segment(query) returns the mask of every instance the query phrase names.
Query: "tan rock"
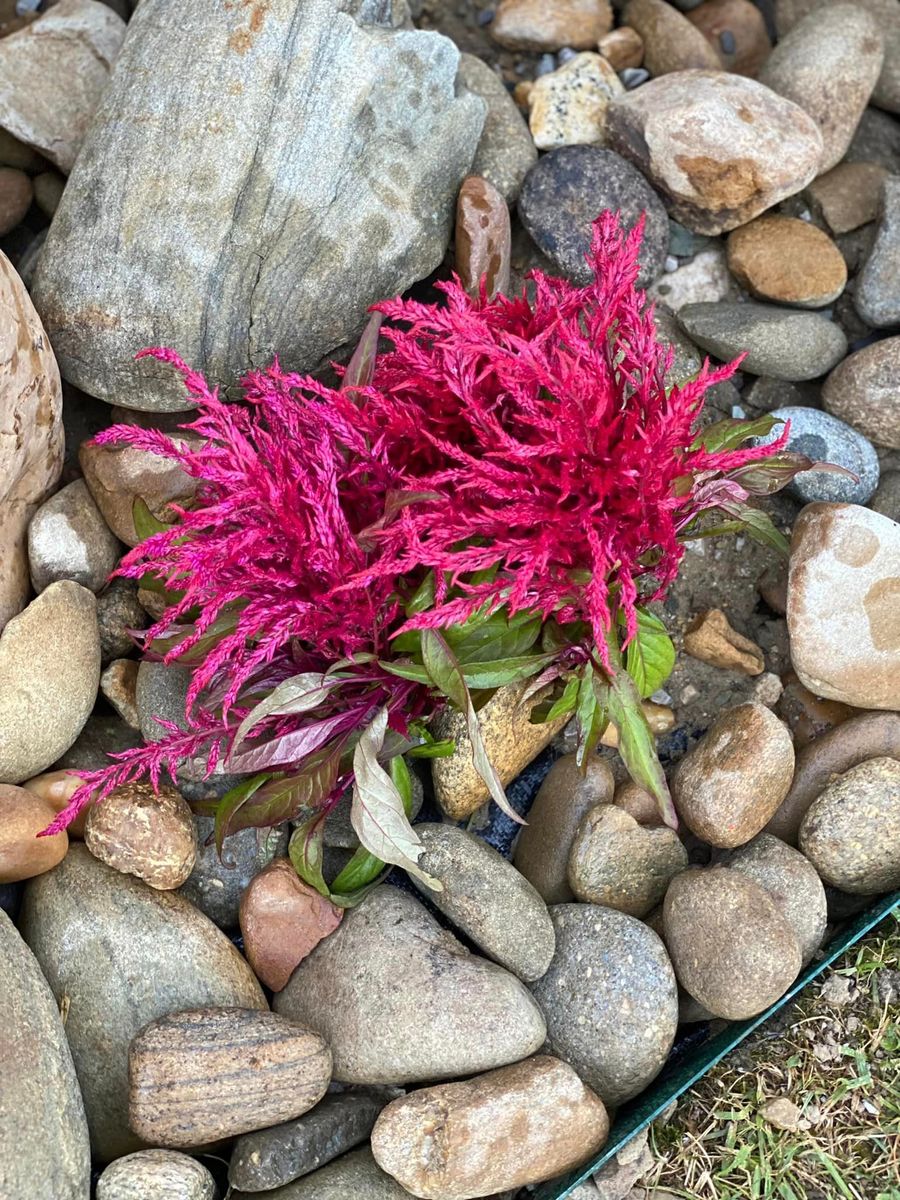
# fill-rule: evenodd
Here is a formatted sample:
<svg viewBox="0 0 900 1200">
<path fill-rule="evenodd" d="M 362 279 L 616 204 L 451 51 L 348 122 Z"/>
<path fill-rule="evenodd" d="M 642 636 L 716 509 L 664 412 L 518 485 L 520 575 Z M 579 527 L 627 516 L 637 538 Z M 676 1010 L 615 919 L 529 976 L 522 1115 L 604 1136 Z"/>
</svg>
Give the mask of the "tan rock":
<svg viewBox="0 0 900 1200">
<path fill-rule="evenodd" d="M 749 0 L 707 0 L 686 13 L 687 19 L 700 30 L 717 52 L 723 66 L 733 73 L 754 77 L 771 52 L 771 44 L 761 10 Z M 733 49 L 726 49 L 733 40 Z"/>
<path fill-rule="evenodd" d="M 788 792 L 794 772 L 794 750 L 788 729 L 769 709 L 758 703 L 746 703 L 725 711 L 715 720 L 699 743 L 678 763 L 671 781 L 672 796 L 678 813 L 695 835 L 717 848 L 733 848 L 746 843 L 764 827 Z"/>
<path fill-rule="evenodd" d="M 662 826 L 649 828 L 641 825 L 625 811 L 615 805 L 601 805 L 590 811 L 581 822 L 570 852 L 568 874 L 570 885 L 578 900 L 600 905 L 643 918 L 663 899 L 671 879 L 688 865 L 687 853 L 675 830 Z"/>
<path fill-rule="evenodd" d="M 537 78 L 529 94 L 529 125 L 536 147 L 545 150 L 575 144 L 601 144 L 605 142 L 606 114 L 610 101 L 626 91 L 612 65 L 599 53 L 581 52 L 556 70 Z"/>
<path fill-rule="evenodd" d="M 675 727 L 675 713 L 670 707 L 651 701 L 644 701 L 642 705 L 643 712 L 654 735 L 659 736 L 670 731 Z M 619 741 L 618 729 L 610 722 L 600 740 L 600 744 L 609 748 L 617 748 Z"/>
<path fill-rule="evenodd" d="M 823 699 L 808 690 L 798 679 L 795 672 L 789 671 L 783 676 L 784 687 L 778 702 L 777 714 L 787 724 L 793 735 L 795 746 L 799 749 L 824 733 L 857 714 L 858 710 L 836 701 Z"/>
<path fill-rule="evenodd" d="M 478 714 L 482 735 L 488 755 L 504 786 L 513 780 L 549 743 L 568 721 L 568 715 L 544 724 L 532 724 L 529 718 L 532 707 L 541 700 L 539 695 L 524 705 L 519 702 L 529 684 L 528 680 L 499 688 Z M 465 727 L 465 717 L 455 710 L 448 710 L 435 723 L 436 736 L 456 740 L 456 750 L 450 757 L 433 759 L 432 769 L 436 799 L 445 813 L 454 820 L 466 819 L 489 798 L 489 791 L 474 766 L 470 742 Z"/>
<path fill-rule="evenodd" d="M 528 822 L 519 833 L 513 859 L 515 867 L 536 889 L 549 905 L 572 900 L 573 894 L 568 882 L 567 869 L 569 852 L 582 817 L 596 805 L 609 803 L 613 793 L 614 779 L 608 763 L 597 756 L 589 759 L 583 771 L 577 766 L 575 754 L 568 754 L 554 763 L 540 787 L 528 815 Z"/>
<path fill-rule="evenodd" d="M 702 32 L 691 25 L 686 16 L 664 0 L 629 0 L 623 11 L 623 22 L 637 31 L 644 43 L 643 65 L 654 78 L 672 72 L 695 68 L 718 70 L 722 65 L 717 51 L 711 46 Z"/>
<path fill-rule="evenodd" d="M 0 41 L 0 124 L 23 143 L 38 149 L 67 175 L 72 166 L 109 77 L 110 71 L 125 35 L 125 23 L 106 5 L 90 0 L 62 0 L 31 24 Z"/>
<path fill-rule="evenodd" d="M 802 683 L 817 695 L 861 708 L 900 709 L 900 525 L 859 505 L 815 503 L 804 507 L 795 523 L 792 540 L 787 614 L 792 664 Z"/>
<path fill-rule="evenodd" d="M 643 40 L 636 30 L 624 24 L 599 38 L 598 50 L 610 63 L 617 72 L 627 69 L 641 66 L 644 52 Z"/>
<path fill-rule="evenodd" d="M 136 685 L 139 664 L 136 660 L 124 658 L 113 660 L 104 670 L 100 679 L 100 690 L 118 714 L 131 728 L 140 729 L 140 720 L 136 703 Z"/>
<path fill-rule="evenodd" d="M 178 792 L 162 784 L 157 794 L 150 783 L 134 783 L 120 786 L 101 802 L 90 807 L 85 824 L 85 844 L 94 856 L 124 874 L 135 875 L 157 890 L 172 890 L 184 883 L 193 869 L 197 848 L 196 832 L 190 808 Z"/>
<path fill-rule="evenodd" d="M 130 1154 L 116 1160 L 107 1167 L 97 1182 L 97 1200 L 215 1200 L 218 1194 L 213 1177 L 201 1162 L 183 1153 L 161 1149 L 149 1149 Z"/>
<path fill-rule="evenodd" d="M 635 819 L 641 825 L 652 826 L 663 825 L 663 821 L 658 802 L 654 797 L 629 778 L 617 785 L 612 802 Z"/>
<path fill-rule="evenodd" d="M 605 1142 L 610 1127 L 604 1103 L 580 1080 L 573 1068 L 557 1059 L 542 1055 L 464 1081 L 425 1088 L 391 1102 L 381 1113 L 372 1132 L 372 1150 L 378 1164 L 416 1196 L 438 1200 L 463 1200 L 547 1180 L 588 1160 Z"/>
<path fill-rule="evenodd" d="M 900 714 L 893 712 L 869 712 L 855 716 L 817 738 L 801 749 L 798 755 L 793 783 L 788 794 L 766 827 L 766 831 L 791 844 L 796 844 L 800 824 L 809 808 L 833 778 L 870 759 L 886 757 L 900 759 Z"/>
<path fill-rule="evenodd" d="M 193 498 L 197 483 L 170 459 L 126 446 L 93 445 L 86 442 L 79 449 L 79 464 L 91 494 L 113 533 L 128 546 L 134 546 L 140 540 L 134 527 L 133 508 L 136 498 L 142 499 L 156 518 L 163 521 L 172 519 L 171 504 L 181 504 Z M 191 440 L 178 435 L 177 442 Z"/>
<path fill-rule="evenodd" d="M 851 354 L 834 368 L 822 387 L 822 401 L 828 412 L 851 425 L 877 444 L 900 450 L 900 404 L 898 398 L 897 382 L 900 377 L 900 336 L 884 338 Z"/>
<path fill-rule="evenodd" d="M 694 658 L 720 668 L 735 670 L 751 676 L 759 675 L 766 669 L 763 653 L 756 644 L 733 629 L 724 613 L 716 608 L 698 614 L 687 628 L 684 638 L 684 650 Z"/>
<path fill-rule="evenodd" d="M 275 992 L 284 988 L 297 965 L 340 924 L 344 912 L 299 878 L 288 858 L 276 858 L 253 878 L 241 897 L 239 919 L 246 956 L 258 978 Z"/>
<path fill-rule="evenodd" d="M 872 162 L 842 162 L 815 179 L 806 190 L 806 196 L 813 210 L 821 216 L 835 235 L 853 231 L 878 217 L 881 205 L 881 189 L 888 172 L 882 165 Z"/>
<path fill-rule="evenodd" d="M 46 335 L 25 288 L 6 256 L 0 252 L 0 431 L 0 537 L 0 632 L 8 620 L 22 610 L 30 590 L 26 543 L 27 528 L 32 516 L 59 478 L 63 461 L 62 396 L 59 372 Z"/>
<path fill-rule="evenodd" d="M 82 778 L 68 770 L 62 769 L 44 773 L 23 782 L 22 787 L 38 796 L 52 807 L 55 813 L 59 813 L 66 807 L 74 794 L 83 782 Z M 87 811 L 86 807 L 67 827 L 66 832 L 70 838 L 83 839 Z"/>
<path fill-rule="evenodd" d="M 0 236 L 4 236 L 17 226 L 27 213 L 33 198 L 33 188 L 31 180 L 23 171 L 8 167 L 0 167 Z"/>
<path fill-rule="evenodd" d="M 66 854 L 68 847 L 68 837 L 65 831 L 46 837 L 37 836 L 51 823 L 56 814 L 52 806 L 34 793 L 18 786 L 0 784 L 0 883 L 10 883 L 30 878 L 53 868 Z"/>
<path fill-rule="evenodd" d="M 455 235 L 455 267 L 463 287 L 474 297 L 479 296 L 482 279 L 489 299 L 493 299 L 498 293 L 506 294 L 509 290 L 510 264 L 510 219 L 509 210 L 503 197 L 491 183 L 477 175 L 470 175 L 463 181 L 457 201 Z"/>
<path fill-rule="evenodd" d="M 62 175 L 55 171 L 46 171 L 36 176 L 33 182 L 35 203 L 51 220 L 61 200 L 66 181 Z"/>
<path fill-rule="evenodd" d="M 664 905 L 665 941 L 680 983 L 693 998 L 715 1015 L 730 1020 L 745 1019 L 765 1010 L 786 991 L 801 968 L 801 954 L 795 935 L 770 894 L 756 882 L 738 872 L 725 868 L 683 871 L 670 885 Z"/>
<path fill-rule="evenodd" d="M 294 1119 L 314 1106 L 323 1097 L 331 1078 L 332 1056 L 323 1038 L 283 1016 L 251 1009 L 209 1008 L 171 1014 L 152 1021 L 133 1038 L 129 1051 L 129 1122 L 133 1130 L 148 1143 L 172 1147 L 192 1147 Z"/>
<path fill-rule="evenodd" d="M 844 290 L 847 280 L 847 268 L 843 256 L 827 234 L 810 223 L 799 219 L 780 215 L 765 215 L 735 230 L 728 236 L 728 267 L 741 284 L 757 298 L 804 308 L 819 308 L 832 303 Z"/>
<path fill-rule="evenodd" d="M 664 75 L 611 102 L 607 114 L 607 143 L 638 166 L 668 201 L 672 216 L 695 232 L 716 235 L 742 225 L 787 196 L 802 190 L 818 172 L 822 150 L 821 135 L 815 123 L 802 109 L 753 80 L 721 71 L 693 70 Z"/>
<path fill-rule="evenodd" d="M 578 50 L 593 48 L 599 40 L 612 27 L 613 17 L 609 0 L 555 0 L 551 5 L 544 0 L 501 0 L 490 26 L 490 33 L 494 40 L 508 49 L 534 52 L 555 51 L 565 46 Z"/>
</svg>

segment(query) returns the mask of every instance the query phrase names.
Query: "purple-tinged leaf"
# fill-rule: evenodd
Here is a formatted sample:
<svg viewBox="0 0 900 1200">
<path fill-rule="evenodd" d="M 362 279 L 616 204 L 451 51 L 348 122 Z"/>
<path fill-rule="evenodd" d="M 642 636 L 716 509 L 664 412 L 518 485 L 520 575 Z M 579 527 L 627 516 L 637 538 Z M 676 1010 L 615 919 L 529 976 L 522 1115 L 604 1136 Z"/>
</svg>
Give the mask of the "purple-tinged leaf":
<svg viewBox="0 0 900 1200">
<path fill-rule="evenodd" d="M 377 355 L 379 334 L 383 318 L 382 314 L 375 312 L 370 315 L 359 341 L 347 365 L 342 382 L 341 390 L 345 391 L 367 387 L 372 383 Z"/>
<path fill-rule="evenodd" d="M 251 778 L 243 780 L 225 794 L 217 806 L 215 814 L 215 838 L 217 850 L 221 858 L 224 841 L 227 836 L 234 831 L 233 825 L 236 815 L 247 802 L 271 776 L 267 773 L 261 773 Z"/>
<path fill-rule="evenodd" d="M 755 495 L 771 495 L 786 487 L 798 474 L 814 470 L 844 476 L 858 483 L 858 477 L 851 471 L 837 464 L 813 460 L 801 453 L 783 452 L 767 458 L 749 463 L 733 471 L 730 477 L 749 493 Z"/>
<path fill-rule="evenodd" d="M 300 729 L 274 736 L 269 740 L 239 754 L 229 754 L 225 764 L 228 770 L 235 773 L 245 773 L 297 763 L 325 744 L 335 735 L 346 731 L 352 723 L 352 717 L 344 711 L 335 715 L 312 722 Z"/>
</svg>

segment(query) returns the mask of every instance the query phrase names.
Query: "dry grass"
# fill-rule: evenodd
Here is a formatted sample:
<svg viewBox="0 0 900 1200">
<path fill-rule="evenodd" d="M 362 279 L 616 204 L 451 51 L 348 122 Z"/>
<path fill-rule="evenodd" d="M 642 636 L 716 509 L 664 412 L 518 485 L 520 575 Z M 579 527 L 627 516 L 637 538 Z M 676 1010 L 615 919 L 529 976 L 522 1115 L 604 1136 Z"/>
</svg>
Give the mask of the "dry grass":
<svg viewBox="0 0 900 1200">
<path fill-rule="evenodd" d="M 652 1130 L 651 1143 L 658 1160 L 657 1169 L 641 1183 L 692 1200 L 900 1200 L 900 913 L 896 913 L 805 992 L 779 1029 L 768 1028 L 729 1057 L 680 1102 L 672 1118 Z M 787 1129 L 777 1128 L 763 1111 L 778 1098 L 788 1098 L 800 1112 L 787 1110 Z"/>
</svg>

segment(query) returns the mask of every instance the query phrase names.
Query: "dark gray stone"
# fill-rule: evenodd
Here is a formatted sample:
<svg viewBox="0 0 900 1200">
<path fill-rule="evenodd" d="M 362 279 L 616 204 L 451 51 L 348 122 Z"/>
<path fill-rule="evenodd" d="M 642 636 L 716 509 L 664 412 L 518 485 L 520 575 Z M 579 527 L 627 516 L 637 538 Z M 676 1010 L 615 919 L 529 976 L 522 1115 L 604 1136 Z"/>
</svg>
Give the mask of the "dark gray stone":
<svg viewBox="0 0 900 1200">
<path fill-rule="evenodd" d="M 876 237 L 869 256 L 856 281 L 855 292 L 855 307 L 862 320 L 872 328 L 884 328 L 900 324 L 900 288 L 897 283 L 900 278 L 900 176 L 885 177 L 882 187 L 882 213 Z"/>
<path fill-rule="evenodd" d="M 304 1177 L 272 1191 L 248 1193 L 242 1191 L 233 1193 L 231 1200 L 352 1200 L 408 1200 L 409 1193 L 376 1164 L 370 1149 L 366 1147 L 351 1153 Z"/>
<path fill-rule="evenodd" d="M 104 665 L 116 658 L 126 657 L 135 651 L 135 643 L 129 631 L 134 630 L 139 631 L 146 627 L 148 618 L 138 599 L 136 582 L 119 578 L 113 580 L 98 597 L 97 606 L 98 623 L 100 632 L 101 654 Z"/>
<path fill-rule="evenodd" d="M 297 1119 L 266 1129 L 242 1135 L 235 1143 L 229 1166 L 229 1182 L 232 1187 L 246 1191 L 266 1191 L 283 1185 L 323 1166 L 367 1139 L 380 1112 L 396 1093 L 385 1089 L 363 1089 L 327 1095 L 313 1109 Z"/>
<path fill-rule="evenodd" d="M 900 470 L 887 471 L 882 475 L 878 486 L 871 500 L 869 507 L 895 521 L 900 522 Z"/>
<path fill-rule="evenodd" d="M 179 0 L 142 0 L 57 211 L 35 275 L 35 296 L 63 375 L 91 394 L 133 408 L 158 411 L 189 409 L 181 377 L 169 367 L 133 357 L 143 346 L 172 345 L 213 383 L 229 387 L 248 367 L 268 365 L 276 352 L 286 369 L 309 370 L 336 347 L 357 337 L 372 301 L 397 294 L 438 266 L 447 248 L 458 186 L 472 163 L 484 121 L 484 102 L 456 85 L 459 52 L 450 40 L 434 32 L 390 29 L 381 5 L 356 5 L 338 0 L 269 0 L 264 6 L 187 4 Z"/>
<path fill-rule="evenodd" d="M 546 975 L 531 987 L 547 1021 L 549 1052 L 569 1063 L 607 1105 L 617 1106 L 641 1091 L 659 1072 L 672 1046 L 678 1020 L 678 997 L 674 972 L 661 940 L 644 922 L 625 914 L 593 904 L 563 904 L 550 907 L 557 938 L 556 954 Z"/>
<path fill-rule="evenodd" d="M 537 245 L 564 275 L 581 285 L 589 283 L 593 276 L 585 260 L 590 247 L 591 223 L 604 209 L 621 210 L 624 223 L 629 227 L 645 212 L 646 222 L 640 257 L 641 271 L 638 282 L 644 288 L 662 274 L 669 243 L 669 223 L 662 201 L 637 169 L 615 152 L 588 145 L 564 146 L 541 157 L 525 178 L 519 200 L 519 213 L 524 226 Z"/>
<path fill-rule="evenodd" d="M 678 313 L 678 319 L 683 329 L 694 342 L 723 362 L 747 352 L 741 369 L 749 373 L 793 381 L 812 379 L 824 375 L 846 355 L 848 347 L 846 336 L 838 326 L 821 314 L 749 302 L 709 302 L 683 306 Z"/>
<path fill-rule="evenodd" d="M 804 503 L 818 501 L 866 504 L 875 491 L 879 480 L 879 464 L 877 454 L 870 442 L 851 426 L 822 410 L 800 406 L 774 409 L 771 415 L 791 422 L 787 450 L 803 454 L 814 460 L 833 463 L 845 468 L 858 477 L 858 482 L 848 476 L 824 471 L 807 471 L 795 476 L 788 488 L 789 492 Z M 776 439 L 784 428 L 778 425 L 767 438 L 758 440 L 759 445 Z"/>
<path fill-rule="evenodd" d="M 73 745 L 56 761 L 53 769 L 96 770 L 110 765 L 109 754 L 134 748 L 143 744 L 140 733 L 129 726 L 118 716 L 91 715 Z"/>
<path fill-rule="evenodd" d="M 885 169 L 894 174 L 900 173 L 900 122 L 888 113 L 869 107 L 863 113 L 845 157 L 846 162 L 873 162 L 882 165 Z"/>
<path fill-rule="evenodd" d="M 35 1200 L 39 1197 L 55 1200 L 87 1200 L 90 1186 L 90 1147 L 83 1103 L 59 1009 L 34 957 L 5 913 L 0 911 L 0 1027 L 2 1031 L 2 1070 L 0 1074 L 0 1187 L 4 1200 Z"/>
<path fill-rule="evenodd" d="M 169 736 L 169 732 L 159 722 L 160 718 L 186 729 L 185 712 L 185 699 L 192 675 L 190 667 L 153 661 L 142 661 L 138 671 L 136 690 L 136 702 L 141 725 L 141 733 L 148 742 L 157 742 Z"/>
<path fill-rule="evenodd" d="M 275 857 L 286 854 L 288 835 L 286 828 L 242 829 L 225 840 L 221 859 L 212 838 L 215 824 L 214 817 L 194 816 L 198 839 L 197 854 L 193 871 L 178 891 L 223 930 L 237 929 L 240 899 L 250 880 Z"/>
</svg>

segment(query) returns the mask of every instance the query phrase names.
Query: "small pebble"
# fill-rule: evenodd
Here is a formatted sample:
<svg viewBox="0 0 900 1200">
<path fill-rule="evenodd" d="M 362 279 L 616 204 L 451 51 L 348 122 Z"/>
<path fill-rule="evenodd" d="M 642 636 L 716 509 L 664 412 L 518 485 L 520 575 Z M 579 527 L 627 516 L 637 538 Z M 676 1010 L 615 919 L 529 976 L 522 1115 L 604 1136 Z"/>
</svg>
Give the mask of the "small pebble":
<svg viewBox="0 0 900 1200">
<path fill-rule="evenodd" d="M 492 9 L 484 9 L 479 12 L 477 16 L 477 24 L 482 27 L 489 25 L 493 22 L 495 15 L 495 11 Z"/>
<path fill-rule="evenodd" d="M 729 55 L 734 54 L 736 49 L 736 41 L 734 35 L 731 31 L 722 31 L 719 36 L 719 41 L 722 52 Z"/>
<path fill-rule="evenodd" d="M 565 146 L 603 143 L 605 134 L 606 112 L 611 100 L 624 90 L 611 64 L 598 53 L 582 52 L 571 59 L 557 70 L 539 71 L 529 98 L 530 107 L 529 124 L 535 144 L 539 149 L 548 150 Z"/>
<path fill-rule="evenodd" d="M 668 273 L 672 273 L 679 269 L 679 259 L 672 255 L 666 257 L 664 265 L 664 270 Z"/>
<path fill-rule="evenodd" d="M 557 53 L 557 62 L 561 65 L 569 61 L 576 56 L 577 51 L 568 46 L 563 46 Z"/>
<path fill-rule="evenodd" d="M 650 77 L 649 71 L 641 67 L 636 68 L 627 68 L 620 73 L 620 79 L 627 91 L 633 90 L 648 81 Z"/>
<path fill-rule="evenodd" d="M 554 55 L 549 53 L 541 54 L 535 69 L 535 77 L 538 78 L 544 75 L 554 72 L 557 68 L 557 64 Z"/>
</svg>

